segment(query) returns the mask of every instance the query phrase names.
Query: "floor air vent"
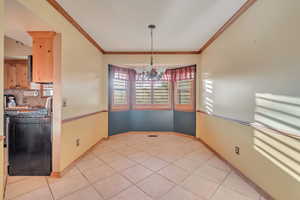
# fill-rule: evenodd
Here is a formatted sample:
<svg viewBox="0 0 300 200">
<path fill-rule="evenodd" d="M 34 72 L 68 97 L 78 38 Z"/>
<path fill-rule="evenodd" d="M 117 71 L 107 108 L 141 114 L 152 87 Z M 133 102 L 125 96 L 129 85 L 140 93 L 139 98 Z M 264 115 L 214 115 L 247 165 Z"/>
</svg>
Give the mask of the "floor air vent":
<svg viewBox="0 0 300 200">
<path fill-rule="evenodd" d="M 158 137 L 158 135 L 148 135 L 148 137 Z"/>
</svg>

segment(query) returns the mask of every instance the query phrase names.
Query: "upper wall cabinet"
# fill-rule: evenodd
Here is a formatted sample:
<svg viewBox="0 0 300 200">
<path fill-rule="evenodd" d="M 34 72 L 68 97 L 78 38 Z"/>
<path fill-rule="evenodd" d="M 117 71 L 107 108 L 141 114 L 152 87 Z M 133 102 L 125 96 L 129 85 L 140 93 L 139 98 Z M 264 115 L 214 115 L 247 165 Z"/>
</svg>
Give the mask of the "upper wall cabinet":
<svg viewBox="0 0 300 200">
<path fill-rule="evenodd" d="M 54 38 L 56 34 L 55 32 L 47 31 L 31 31 L 29 32 L 28 32 L 31 36 L 33 40 L 32 53 L 33 58 L 32 69 L 32 80 L 33 82 L 44 83 L 49 83 L 53 82 L 53 44 Z"/>
<path fill-rule="evenodd" d="M 30 82 L 28 78 L 28 69 L 27 60 L 5 60 L 4 73 L 4 89 L 29 89 L 30 87 Z"/>
</svg>

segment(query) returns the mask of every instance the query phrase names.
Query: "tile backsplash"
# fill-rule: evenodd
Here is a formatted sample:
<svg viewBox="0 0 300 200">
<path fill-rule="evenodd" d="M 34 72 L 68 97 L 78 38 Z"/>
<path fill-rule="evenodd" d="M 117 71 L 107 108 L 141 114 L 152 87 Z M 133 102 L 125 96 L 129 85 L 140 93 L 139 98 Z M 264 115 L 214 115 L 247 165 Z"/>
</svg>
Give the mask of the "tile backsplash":
<svg viewBox="0 0 300 200">
<path fill-rule="evenodd" d="M 44 106 L 46 101 L 46 98 L 41 98 L 40 90 L 34 90 L 38 92 L 38 96 L 30 96 L 24 95 L 24 91 L 26 94 L 26 91 L 32 91 L 32 90 L 20 89 L 6 89 L 5 91 L 4 89 L 4 94 L 10 94 L 15 96 L 16 97 L 16 101 L 17 105 L 29 105 L 33 107 L 36 106 Z"/>
</svg>

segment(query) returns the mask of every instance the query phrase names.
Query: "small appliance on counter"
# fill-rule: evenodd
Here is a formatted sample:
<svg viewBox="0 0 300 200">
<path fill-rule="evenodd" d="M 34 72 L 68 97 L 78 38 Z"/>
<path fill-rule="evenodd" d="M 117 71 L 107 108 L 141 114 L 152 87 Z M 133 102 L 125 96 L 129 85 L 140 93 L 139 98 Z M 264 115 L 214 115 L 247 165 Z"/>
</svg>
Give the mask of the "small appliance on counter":
<svg viewBox="0 0 300 200">
<path fill-rule="evenodd" d="M 4 95 L 4 109 L 8 108 L 12 108 L 17 106 L 16 101 L 16 97 L 14 95 L 8 94 L 9 95 Z"/>
</svg>

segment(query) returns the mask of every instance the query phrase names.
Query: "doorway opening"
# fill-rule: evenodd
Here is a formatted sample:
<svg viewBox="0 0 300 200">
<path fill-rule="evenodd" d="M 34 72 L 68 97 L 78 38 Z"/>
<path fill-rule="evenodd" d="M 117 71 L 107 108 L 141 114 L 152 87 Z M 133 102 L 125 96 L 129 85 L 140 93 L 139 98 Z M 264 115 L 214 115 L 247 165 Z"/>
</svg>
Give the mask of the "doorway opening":
<svg viewBox="0 0 300 200">
<path fill-rule="evenodd" d="M 4 82 L 4 111 L 3 111 L 5 122 L 4 126 L 5 140 L 5 175 L 16 176 L 49 176 L 54 170 L 58 169 L 59 162 L 58 157 L 59 148 L 61 115 L 60 69 L 61 43 L 61 35 L 54 32 L 51 27 L 16 0 L 5 0 L 5 28 L 4 63 L 4 72 L 3 76 Z"/>
</svg>

